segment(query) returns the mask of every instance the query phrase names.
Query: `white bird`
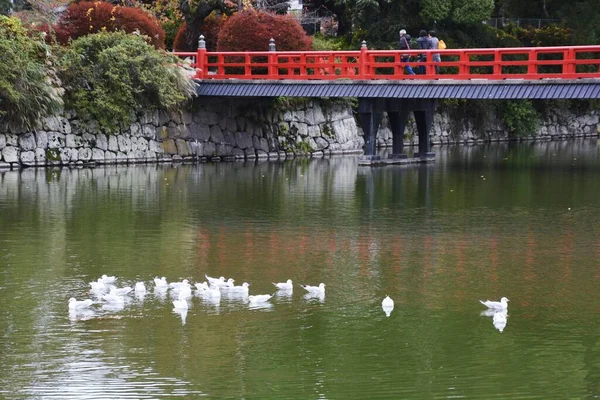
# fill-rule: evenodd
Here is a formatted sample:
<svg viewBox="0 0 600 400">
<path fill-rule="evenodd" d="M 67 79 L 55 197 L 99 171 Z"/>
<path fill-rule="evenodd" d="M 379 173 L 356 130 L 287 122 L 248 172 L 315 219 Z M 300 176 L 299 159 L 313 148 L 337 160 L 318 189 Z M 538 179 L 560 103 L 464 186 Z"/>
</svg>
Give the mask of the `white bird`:
<svg viewBox="0 0 600 400">
<path fill-rule="evenodd" d="M 114 286 L 110 286 L 110 292 L 108 293 L 115 295 L 122 296 L 126 295 L 133 290 L 131 287 L 127 286 L 128 287 L 118 288 Z"/>
<path fill-rule="evenodd" d="M 91 287 L 91 291 L 98 292 L 102 292 L 106 290 L 107 290 L 107 288 L 105 284 L 103 283 L 102 278 L 100 278 L 96 281 L 93 281 L 89 283 L 90 287 Z"/>
<path fill-rule="evenodd" d="M 320 282 L 319 286 L 301 285 L 300 286 L 308 292 L 312 294 L 319 295 L 324 294 L 325 292 L 325 284 Z"/>
<path fill-rule="evenodd" d="M 218 287 L 210 286 L 209 288 L 201 293 L 202 295 L 210 298 L 213 300 L 220 300 L 221 296 L 221 293 Z"/>
<path fill-rule="evenodd" d="M 104 274 L 99 280 L 100 281 L 106 285 L 114 283 L 116 281 L 116 277 L 114 276 L 108 276 Z"/>
<path fill-rule="evenodd" d="M 205 276 L 210 285 L 217 286 L 218 286 L 223 283 L 225 283 L 225 279 L 222 275 L 219 279 L 210 277 L 209 276 L 205 274 Z"/>
<path fill-rule="evenodd" d="M 270 295 L 266 294 L 268 295 L 252 295 L 248 296 L 248 301 L 249 299 L 250 304 L 261 303 L 269 301 L 273 296 L 274 295 Z"/>
<path fill-rule="evenodd" d="M 382 302 L 382 308 L 387 317 L 389 317 L 394 308 L 394 302 L 390 297 L 386 295 Z"/>
<path fill-rule="evenodd" d="M 273 283 L 277 288 L 278 290 L 289 291 L 293 291 L 293 283 L 291 279 L 289 279 L 285 282 L 281 283 L 277 283 L 273 282 Z"/>
<path fill-rule="evenodd" d="M 134 291 L 139 294 L 144 293 L 146 292 L 146 288 L 144 282 L 136 282 Z"/>
<path fill-rule="evenodd" d="M 187 286 L 182 286 L 177 292 L 179 293 L 179 297 L 182 298 L 187 298 L 192 296 L 192 291 L 191 287 Z"/>
<path fill-rule="evenodd" d="M 186 299 L 181 297 L 180 296 L 177 300 L 173 300 L 172 302 L 175 309 L 184 309 L 182 310 L 188 309 L 188 304 Z"/>
<path fill-rule="evenodd" d="M 81 309 L 90 307 L 93 303 L 94 302 L 90 299 L 82 300 L 83 301 L 78 301 L 74 298 L 70 298 L 68 302 L 68 306 L 70 310 Z"/>
<path fill-rule="evenodd" d="M 188 288 L 192 285 L 190 285 L 188 280 L 186 279 L 182 280 L 184 281 L 178 282 L 171 282 L 168 286 L 175 290 L 178 290 L 184 287 Z"/>
<path fill-rule="evenodd" d="M 246 281 L 240 286 L 222 287 L 222 289 L 223 289 L 229 293 L 231 293 L 247 295 L 249 291 L 249 285 Z"/>
<path fill-rule="evenodd" d="M 113 304 L 114 305 L 120 306 L 124 305 L 124 300 L 122 296 L 113 293 L 109 293 L 104 295 L 103 294 L 102 298 L 109 303 Z"/>
<path fill-rule="evenodd" d="M 491 309 L 502 311 L 503 310 L 507 310 L 509 298 L 508 300 L 506 297 L 502 297 L 500 302 L 486 300 L 485 302 L 480 300 L 480 303 Z"/>
<path fill-rule="evenodd" d="M 200 292 L 204 292 L 208 290 L 209 288 L 208 284 L 207 282 L 204 282 L 200 283 L 195 283 L 195 285 L 198 291 Z"/>
<path fill-rule="evenodd" d="M 507 314 L 505 309 L 504 311 L 496 312 L 493 316 L 493 324 L 496 329 L 500 332 L 502 333 L 507 323 Z"/>
<path fill-rule="evenodd" d="M 155 286 L 158 288 L 164 288 L 168 287 L 168 284 L 166 278 L 164 277 L 160 278 L 156 277 L 154 279 Z"/>
</svg>

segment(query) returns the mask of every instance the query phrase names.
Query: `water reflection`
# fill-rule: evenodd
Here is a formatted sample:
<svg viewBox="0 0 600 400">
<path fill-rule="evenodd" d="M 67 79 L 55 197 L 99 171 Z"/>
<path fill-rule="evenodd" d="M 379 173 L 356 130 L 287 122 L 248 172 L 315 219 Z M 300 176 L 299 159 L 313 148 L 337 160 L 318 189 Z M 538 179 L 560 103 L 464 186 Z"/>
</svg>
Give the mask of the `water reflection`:
<svg viewBox="0 0 600 400">
<path fill-rule="evenodd" d="M 448 147 L 436 149 L 438 160 L 434 165 L 367 169 L 358 168 L 355 159 L 347 157 L 285 163 L 118 167 L 0 172 L 0 351 L 3 367 L 0 373 L 0 397 L 16 393 L 35 398 L 151 398 L 207 394 L 215 398 L 304 398 L 417 398 L 421 397 L 586 398 L 598 395 L 600 349 L 596 329 L 600 246 L 599 149 L 590 141 L 517 146 Z M 206 274 L 252 282 L 252 293 L 272 293 L 272 282 L 288 276 L 298 282 L 327 282 L 327 299 L 279 293 L 266 308 L 251 310 L 243 300 L 223 295 L 224 300 L 193 296 L 193 318 L 173 313 L 167 290 L 152 289 L 143 300 L 132 296 L 122 309 L 105 311 L 103 301 L 88 315 L 68 315 L 64 297 L 88 298 L 89 282 L 108 270 L 130 283 L 155 277 L 200 279 Z M 518 318 L 518 330 L 512 329 L 491 342 L 489 321 L 480 332 L 473 311 L 482 293 L 502 293 L 515 301 L 510 318 Z M 402 324 L 384 318 L 374 299 L 383 292 L 402 301 Z M 505 332 L 507 319 L 491 314 L 494 329 Z"/>
</svg>

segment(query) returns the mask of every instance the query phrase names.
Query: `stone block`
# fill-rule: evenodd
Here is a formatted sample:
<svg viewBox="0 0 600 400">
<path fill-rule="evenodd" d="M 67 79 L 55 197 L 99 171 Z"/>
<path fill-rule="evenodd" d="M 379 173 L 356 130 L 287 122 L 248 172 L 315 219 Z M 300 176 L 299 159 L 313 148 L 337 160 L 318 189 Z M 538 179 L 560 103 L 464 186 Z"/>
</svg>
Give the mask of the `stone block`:
<svg viewBox="0 0 600 400">
<path fill-rule="evenodd" d="M 49 131 L 54 131 L 65 134 L 70 134 L 72 130 L 69 120 L 63 117 L 51 116 L 52 117 L 47 117 L 42 120 L 42 126 L 44 130 Z"/>
<path fill-rule="evenodd" d="M 318 125 L 326 122 L 326 119 L 323 113 L 320 105 L 317 104 L 310 108 L 306 111 L 305 118 L 305 120 L 308 125 Z"/>
<path fill-rule="evenodd" d="M 184 124 L 188 125 L 192 123 L 193 122 L 193 118 L 191 110 L 184 109 L 182 114 L 181 119 Z"/>
<path fill-rule="evenodd" d="M 253 141 L 251 135 L 245 132 L 236 132 L 234 136 L 235 137 L 234 142 L 237 147 L 241 149 L 245 149 L 253 146 Z"/>
<path fill-rule="evenodd" d="M 157 126 L 166 126 L 170 120 L 170 115 L 169 117 L 168 113 L 163 110 L 158 110 L 158 122 Z"/>
<path fill-rule="evenodd" d="M 104 154 L 104 162 L 107 164 L 111 164 L 116 162 L 116 155 L 114 152 L 110 151 L 105 151 Z"/>
<path fill-rule="evenodd" d="M 230 145 L 235 146 L 235 138 L 234 134 L 228 131 L 223 131 L 223 138 L 224 138 L 223 142 Z"/>
<path fill-rule="evenodd" d="M 264 138 L 260 138 L 255 136 L 253 138 L 253 146 L 257 151 L 260 150 L 266 153 L 267 152 L 269 151 L 268 141 Z"/>
<path fill-rule="evenodd" d="M 105 157 L 105 155 L 104 150 L 97 148 L 93 148 L 92 150 L 92 154 L 91 158 L 93 161 L 102 162 L 104 161 Z"/>
<path fill-rule="evenodd" d="M 6 138 L 4 134 L 0 134 L 0 150 L 1 150 L 6 147 Z"/>
<path fill-rule="evenodd" d="M 36 144 L 38 148 L 44 149 L 48 148 L 48 133 L 44 131 L 40 131 L 36 132 Z"/>
<path fill-rule="evenodd" d="M 71 153 L 74 152 L 78 155 L 78 149 L 62 148 L 60 149 L 55 149 L 58 151 L 59 157 L 58 157 L 60 162 L 63 163 L 68 163 L 71 159 Z M 74 158 L 75 161 L 78 158 Z"/>
<path fill-rule="evenodd" d="M 154 140 L 150 140 L 148 143 L 149 152 L 150 151 L 156 153 L 162 154 L 164 152 L 163 148 L 160 143 Z"/>
<path fill-rule="evenodd" d="M 41 162 L 45 162 L 46 160 L 46 154 L 45 150 L 40 148 L 36 148 L 34 152 L 35 154 L 35 159 L 38 163 Z"/>
<path fill-rule="evenodd" d="M 147 124 L 142 126 L 142 136 L 147 139 L 156 139 L 156 135 L 157 135 L 155 126 L 150 124 Z"/>
<path fill-rule="evenodd" d="M 231 152 L 231 155 L 235 157 L 236 160 L 242 160 L 245 158 L 245 154 L 243 150 L 239 148 L 233 148 Z"/>
<path fill-rule="evenodd" d="M 92 157 L 92 150 L 89 148 L 80 148 L 78 152 L 78 159 L 84 161 L 90 161 Z"/>
<path fill-rule="evenodd" d="M 77 148 L 82 147 L 83 143 L 82 137 L 78 135 L 73 134 L 70 134 L 66 135 L 66 147 L 73 148 Z"/>
<path fill-rule="evenodd" d="M 189 128 L 187 125 L 182 124 L 178 126 L 178 137 L 183 138 L 188 138 L 190 137 L 190 133 Z"/>
<path fill-rule="evenodd" d="M 220 157 L 228 156 L 232 154 L 233 146 L 230 146 L 232 145 L 225 143 L 221 143 L 223 144 L 217 144 L 216 147 L 216 155 Z"/>
<path fill-rule="evenodd" d="M 307 127 L 307 130 L 308 136 L 313 138 L 321 136 L 321 131 L 319 126 L 318 125 L 314 125 L 314 126 L 311 125 Z"/>
<path fill-rule="evenodd" d="M 19 136 L 19 145 L 21 149 L 22 150 L 27 151 L 31 151 L 35 149 L 36 147 L 35 136 L 33 133 L 29 132 L 23 134 Z"/>
<path fill-rule="evenodd" d="M 211 142 L 208 142 L 204 144 L 203 152 L 203 156 L 211 157 L 215 155 L 216 155 L 216 147 L 215 143 Z"/>
<path fill-rule="evenodd" d="M 170 123 L 169 126 L 166 127 L 166 132 L 167 138 L 171 138 L 174 139 L 179 137 L 180 135 L 180 131 L 178 126 L 174 124 Z"/>
<path fill-rule="evenodd" d="M 178 154 L 178 150 L 174 139 L 168 139 L 162 143 L 163 152 L 167 154 L 172 154 L 170 155 Z"/>
<path fill-rule="evenodd" d="M 12 146 L 6 146 L 2 151 L 2 155 L 3 161 L 9 163 L 18 162 L 19 158 L 18 155 L 18 151 L 16 147 Z"/>
<path fill-rule="evenodd" d="M 137 138 L 137 150 L 145 151 L 148 150 L 149 146 L 148 147 L 148 142 L 145 138 L 141 137 Z"/>
<path fill-rule="evenodd" d="M 105 151 L 108 149 L 108 140 L 105 134 L 101 133 L 100 133 L 96 135 L 96 146 L 97 148 L 102 150 Z"/>
<path fill-rule="evenodd" d="M 176 141 L 177 153 L 178 154 L 182 156 L 187 156 L 191 155 L 191 152 L 187 142 L 183 139 L 178 138 Z"/>
<path fill-rule="evenodd" d="M 131 149 L 131 139 L 128 137 L 122 135 L 118 135 L 120 136 L 117 136 L 117 140 L 119 149 L 120 152 L 124 153 L 128 153 Z"/>
<path fill-rule="evenodd" d="M 235 118 L 231 117 L 233 118 L 228 118 L 227 121 L 226 130 L 230 131 L 231 132 L 236 132 L 238 129 Z"/>
<path fill-rule="evenodd" d="M 128 158 L 126 154 L 122 152 L 118 151 L 116 155 L 116 162 L 119 163 L 126 163 L 128 160 Z"/>
<path fill-rule="evenodd" d="M 87 133 L 83 133 L 82 138 L 84 148 L 85 147 L 87 147 L 91 148 L 96 147 L 96 142 L 97 142 L 95 134 Z"/>
<path fill-rule="evenodd" d="M 299 136 L 303 137 L 307 137 L 309 135 L 308 132 L 308 125 L 304 123 L 297 122 L 293 122 L 291 123 L 290 124 L 290 130 L 295 130 Z"/>
<path fill-rule="evenodd" d="M 6 139 L 6 146 L 12 146 L 17 147 L 18 145 L 18 137 L 20 137 L 16 134 L 7 134 L 5 135 Z"/>
<path fill-rule="evenodd" d="M 109 135 L 108 138 L 108 150 L 113 152 L 115 153 L 120 150 L 119 149 L 118 141 L 117 136 L 113 135 Z"/>
<path fill-rule="evenodd" d="M 4 170 L 12 168 L 10 167 L 12 166 L 8 163 L 4 162 L 0 162 L 0 170 Z"/>
<path fill-rule="evenodd" d="M 22 151 L 20 155 L 20 160 L 23 165 L 30 166 L 34 164 L 35 162 L 35 153 L 32 151 Z"/>
<path fill-rule="evenodd" d="M 191 123 L 188 128 L 190 133 L 190 138 L 192 138 L 201 141 L 208 141 L 210 138 L 210 128 L 206 125 L 204 125 L 196 123 Z"/>
<path fill-rule="evenodd" d="M 130 135 L 133 137 L 141 136 L 142 134 L 142 127 L 140 123 L 139 122 L 135 122 L 130 125 L 129 130 Z"/>
<path fill-rule="evenodd" d="M 215 143 L 223 143 L 224 141 L 224 137 L 222 131 L 220 127 L 216 125 L 213 125 L 210 129 L 210 141 L 211 141 Z"/>
</svg>

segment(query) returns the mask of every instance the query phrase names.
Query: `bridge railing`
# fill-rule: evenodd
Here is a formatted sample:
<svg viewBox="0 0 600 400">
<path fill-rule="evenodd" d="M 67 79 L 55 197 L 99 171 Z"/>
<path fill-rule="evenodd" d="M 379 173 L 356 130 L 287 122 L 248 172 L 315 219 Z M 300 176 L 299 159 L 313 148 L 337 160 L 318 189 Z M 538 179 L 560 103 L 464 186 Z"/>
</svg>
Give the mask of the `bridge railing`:
<svg viewBox="0 0 600 400">
<path fill-rule="evenodd" d="M 207 52 L 204 47 L 195 52 L 174 52 L 177 56 L 190 58 L 192 67 L 196 69 L 196 79 L 305 80 L 335 80 L 339 79 L 362 80 L 421 80 L 444 79 L 456 80 L 485 79 L 491 80 L 518 79 L 534 80 L 551 78 L 558 79 L 600 78 L 600 46 L 539 47 L 531 48 L 501 48 L 426 50 L 368 50 L 364 44 L 360 51 L 300 51 L 226 52 Z M 417 74 L 410 74 L 411 69 Z"/>
</svg>

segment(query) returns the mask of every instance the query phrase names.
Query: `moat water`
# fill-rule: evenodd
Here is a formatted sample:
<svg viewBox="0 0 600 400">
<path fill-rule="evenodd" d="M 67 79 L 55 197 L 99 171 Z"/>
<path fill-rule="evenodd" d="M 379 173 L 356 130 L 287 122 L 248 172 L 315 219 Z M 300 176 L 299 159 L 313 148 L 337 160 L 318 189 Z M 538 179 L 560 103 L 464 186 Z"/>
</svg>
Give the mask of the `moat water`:
<svg viewBox="0 0 600 400">
<path fill-rule="evenodd" d="M 434 148 L 438 160 L 431 165 L 359 167 L 355 157 L 257 163 L 231 163 L 175 166 L 155 165 L 85 169 L 32 169 L 0 173 L 0 398 L 84 399 L 188 397 L 274 399 L 391 399 L 406 398 L 591 399 L 600 397 L 600 142 L 593 140 Z M 292 296 L 275 296 L 266 306 L 250 307 L 243 299 L 224 295 L 218 305 L 194 295 L 186 316 L 174 312 L 170 295 L 153 291 L 153 277 L 201 282 L 206 274 L 250 282 L 250 294 L 274 293 L 272 282 L 295 281 Z M 91 294 L 88 283 L 104 274 L 118 276 L 118 287 L 144 281 L 149 289 L 145 297 L 129 295 L 122 309 L 108 306 Z M 500 331 L 478 300 L 497 300 L 504 295 L 510 299 L 506 323 Z M 70 297 L 97 300 L 90 310 L 70 313 L 66 304 Z M 299 284 L 327 284 L 325 298 L 307 298 Z M 396 304 L 389 318 L 382 310 L 381 300 L 388 294 Z"/>
</svg>

